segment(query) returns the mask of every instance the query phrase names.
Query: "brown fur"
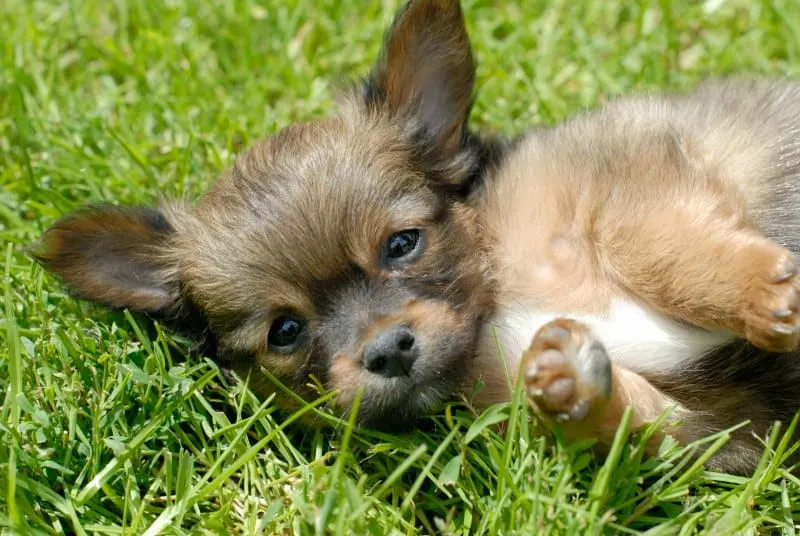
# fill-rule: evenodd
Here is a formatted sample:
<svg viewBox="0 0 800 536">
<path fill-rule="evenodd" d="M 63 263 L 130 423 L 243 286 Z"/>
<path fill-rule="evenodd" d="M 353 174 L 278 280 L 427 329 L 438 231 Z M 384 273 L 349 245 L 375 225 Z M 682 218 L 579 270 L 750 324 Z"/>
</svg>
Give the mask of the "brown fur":
<svg viewBox="0 0 800 536">
<path fill-rule="evenodd" d="M 415 2 L 398 15 L 378 65 L 360 91 L 349 92 L 337 116 L 290 126 L 257 144 L 239 158 L 193 209 L 169 204 L 160 211 L 170 230 L 155 239 L 143 211 L 102 208 L 59 221 L 45 234 L 38 259 L 86 296 L 111 305 L 152 312 L 190 331 L 197 329 L 221 362 L 247 377 L 262 396 L 275 391 L 258 373 L 263 366 L 303 396 L 314 396 L 314 383 L 339 391 L 339 407 L 345 412 L 358 387 L 366 388 L 359 422 L 386 427 L 407 424 L 453 394 L 468 370 L 460 363 L 474 352 L 482 321 L 493 309 L 491 286 L 486 277 L 487 263 L 481 254 L 475 209 L 468 201 L 478 189 L 482 171 L 491 166 L 501 142 L 481 140 L 466 130 L 475 70 L 460 10 L 455 2 Z M 364 349 L 383 331 L 396 324 L 413 328 L 416 348 L 423 356 L 416 363 L 413 378 L 383 377 L 365 370 Z M 268 349 L 267 339 L 275 321 L 289 313 L 306 321 L 307 340 L 295 352 L 281 353 Z M 384 248 L 390 235 L 408 229 L 420 229 L 423 247 L 414 262 L 389 263 Z M 99 240 L 110 242 L 115 238 L 128 244 L 117 259 L 86 255 L 84 244 Z M 146 258 L 152 279 L 143 279 L 139 265 L 126 265 L 127 258 Z M 83 232 L 96 221 L 102 222 L 105 234 Z M 155 307 L 139 295 L 160 297 Z M 126 288 L 139 288 L 134 297 Z"/>
<path fill-rule="evenodd" d="M 169 204 L 160 210 L 101 207 L 66 217 L 47 231 L 37 254 L 44 265 L 89 299 L 151 313 L 201 339 L 222 363 L 251 379 L 251 387 L 264 396 L 275 389 L 259 372 L 263 366 L 302 396 L 313 397 L 315 384 L 337 391 L 337 408 L 346 413 L 358 389 L 365 389 L 358 422 L 381 427 L 403 426 L 482 379 L 486 385 L 478 397 L 485 403 L 508 399 L 507 366 L 513 380 L 524 346 L 501 362 L 490 331 L 505 311 L 522 303 L 544 314 L 608 315 L 615 300 L 626 298 L 696 329 L 728 330 L 767 350 L 794 350 L 800 333 L 796 273 L 789 249 L 800 250 L 800 200 L 776 194 L 792 190 L 800 161 L 795 125 L 800 121 L 800 91 L 795 83 L 710 85 L 689 98 L 628 99 L 547 130 L 534 131 L 508 146 L 501 139 L 479 137 L 467 130 L 474 76 L 472 53 L 457 0 L 413 0 L 396 17 L 374 72 L 344 98 L 340 111 L 332 117 L 289 126 L 245 152 L 194 208 Z M 562 331 L 540 330 L 522 361 L 538 373 L 525 380 L 533 390 L 532 400 L 544 419 L 562 411 L 570 436 L 610 440 L 625 407 L 632 405 L 637 428 L 676 403 L 685 425 L 668 431 L 686 441 L 719 429 L 737 418 L 752 418 L 759 434 L 776 418 L 785 418 L 800 405 L 797 394 L 773 399 L 766 391 L 788 393 L 798 367 L 786 374 L 738 360 L 740 342 L 692 361 L 693 370 L 678 370 L 663 362 L 658 370 L 632 370 L 603 350 L 603 336 L 580 322 L 555 318 Z M 382 350 L 397 328 L 413 334 L 413 367 L 403 375 L 370 363 L 369 356 Z M 758 444 L 742 436 L 717 466 L 741 472 L 753 466 Z M 399 259 L 387 255 L 393 236 L 408 229 L 420 233 L 413 253 Z M 286 315 L 302 322 L 302 335 L 289 347 L 270 343 Z M 761 353 L 789 367 L 786 355 Z M 733 401 L 750 406 L 732 413 Z"/>
</svg>

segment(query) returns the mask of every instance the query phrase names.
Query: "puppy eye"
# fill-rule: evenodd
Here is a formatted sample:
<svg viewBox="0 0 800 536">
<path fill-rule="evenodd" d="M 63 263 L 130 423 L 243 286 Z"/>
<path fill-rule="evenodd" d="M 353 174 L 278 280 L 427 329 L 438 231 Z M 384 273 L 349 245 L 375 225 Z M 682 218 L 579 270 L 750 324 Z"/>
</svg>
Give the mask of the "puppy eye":
<svg viewBox="0 0 800 536">
<path fill-rule="evenodd" d="M 305 332 L 306 323 L 304 319 L 291 315 L 281 315 L 276 318 L 271 325 L 267 339 L 269 350 L 280 353 L 289 353 L 294 352 L 301 341 L 301 335 Z"/>
<path fill-rule="evenodd" d="M 415 229 L 410 230 L 405 230 L 391 235 L 387 241 L 387 255 L 389 259 L 399 259 L 407 256 L 417 249 L 420 239 L 420 231 Z"/>
</svg>

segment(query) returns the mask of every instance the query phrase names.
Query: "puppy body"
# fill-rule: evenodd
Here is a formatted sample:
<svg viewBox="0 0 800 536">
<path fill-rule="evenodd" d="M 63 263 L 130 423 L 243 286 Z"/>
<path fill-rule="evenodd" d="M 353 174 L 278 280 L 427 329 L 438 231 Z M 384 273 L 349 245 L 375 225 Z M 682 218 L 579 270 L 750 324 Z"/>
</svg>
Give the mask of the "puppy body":
<svg viewBox="0 0 800 536">
<path fill-rule="evenodd" d="M 571 436 L 610 439 L 625 407 L 632 404 L 638 426 L 675 404 L 684 424 L 669 431 L 685 441 L 750 418 L 758 432 L 800 407 L 794 388 L 800 377 L 793 353 L 769 353 L 742 342 L 746 338 L 765 350 L 794 349 L 798 336 L 796 270 L 786 246 L 796 252 L 796 206 L 798 90 L 794 83 L 714 85 L 688 97 L 624 100 L 551 129 L 535 130 L 511 144 L 474 135 L 467 128 L 475 71 L 459 4 L 452 0 L 412 0 L 391 27 L 380 59 L 367 81 L 345 96 L 341 112 L 329 118 L 289 126 L 244 153 L 194 208 L 171 204 L 158 209 L 92 208 L 64 218 L 45 233 L 36 257 L 83 296 L 114 307 L 125 307 L 151 314 L 205 342 L 207 351 L 243 375 L 262 396 L 276 389 L 259 372 L 264 367 L 304 397 L 314 397 L 316 388 L 337 390 L 336 408 L 348 411 L 358 389 L 364 389 L 358 422 L 386 428 L 407 426 L 442 402 L 472 390 L 478 379 L 486 385 L 478 395 L 484 403 L 507 399 L 518 371 L 540 416 L 561 422 Z M 758 448 L 745 433 L 715 463 L 723 469 L 741 471 L 753 466 Z"/>
<path fill-rule="evenodd" d="M 708 276 L 724 253 L 729 261 L 739 252 L 725 250 L 727 237 L 741 232 L 764 235 L 795 252 L 798 248 L 798 179 L 800 155 L 797 126 L 800 115 L 800 85 L 793 82 L 760 82 L 729 81 L 709 84 L 687 96 L 620 99 L 552 129 L 537 130 L 523 137 L 490 178 L 479 208 L 482 229 L 491 255 L 500 311 L 496 321 L 505 340 L 519 354 L 541 325 L 553 318 L 566 315 L 579 317 L 602 333 L 618 363 L 643 373 L 683 368 L 712 349 L 732 340 L 733 332 L 744 337 L 743 328 L 726 324 L 719 306 L 709 318 L 682 318 L 691 308 L 713 309 L 711 299 L 717 291 Z M 681 261 L 683 256 L 695 265 L 691 280 L 672 281 L 674 275 L 664 268 Z M 696 298 L 689 292 L 673 299 L 665 296 L 676 285 L 695 289 Z M 681 319 L 716 331 L 711 333 L 690 326 Z M 708 239 L 717 232 L 721 246 Z M 642 265 L 651 265 L 654 270 L 641 270 Z"/>
<path fill-rule="evenodd" d="M 685 440 L 749 417 L 761 434 L 773 419 L 791 419 L 800 402 L 790 385 L 798 379 L 798 366 L 789 357 L 770 354 L 744 364 L 739 339 L 750 338 L 755 345 L 772 350 L 794 350 L 797 339 L 797 282 L 788 250 L 798 253 L 798 186 L 800 182 L 800 85 L 790 81 L 764 82 L 727 81 L 707 84 L 689 95 L 624 98 L 551 129 L 536 130 L 519 140 L 490 179 L 480 202 L 481 226 L 492 261 L 498 311 L 485 330 L 493 330 L 512 371 L 539 329 L 554 318 L 577 319 L 604 347 L 622 381 L 613 382 L 612 399 L 633 400 L 642 420 L 650 420 L 672 404 L 687 423 L 676 433 Z M 743 469 L 754 462 L 759 446 L 730 448 L 722 465 Z M 481 359 L 491 360 L 496 353 L 494 337 L 484 333 Z M 750 370 L 750 386 L 729 380 L 743 370 Z M 499 375 L 486 382 L 501 392 Z M 747 444 L 748 431 L 736 438 Z M 489 371 L 490 363 L 475 368 Z"/>
</svg>

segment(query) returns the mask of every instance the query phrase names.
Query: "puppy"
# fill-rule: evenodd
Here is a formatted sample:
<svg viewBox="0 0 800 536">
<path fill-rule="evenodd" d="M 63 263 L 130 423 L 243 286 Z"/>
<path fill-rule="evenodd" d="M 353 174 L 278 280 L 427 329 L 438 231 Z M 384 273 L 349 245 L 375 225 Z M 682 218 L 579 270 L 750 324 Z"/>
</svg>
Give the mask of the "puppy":
<svg viewBox="0 0 800 536">
<path fill-rule="evenodd" d="M 193 208 L 171 203 L 158 208 L 93 207 L 66 217 L 45 232 L 36 257 L 82 296 L 114 307 L 143 311 L 201 339 L 222 364 L 250 378 L 252 388 L 265 397 L 276 389 L 259 371 L 262 366 L 302 396 L 314 398 L 317 386 L 336 391 L 336 406 L 345 413 L 361 388 L 360 424 L 400 429 L 482 381 L 481 404 L 507 400 L 515 380 L 521 381 L 541 418 L 562 425 L 568 436 L 611 440 L 624 408 L 632 405 L 636 427 L 674 407 L 679 423 L 664 431 L 686 442 L 750 418 L 753 428 L 737 435 L 711 465 L 740 473 L 753 468 L 761 448 L 751 431 L 763 433 L 775 419 L 788 419 L 800 406 L 800 372 L 795 351 L 800 337 L 798 269 L 791 251 L 799 252 L 800 85 L 793 82 L 717 82 L 686 96 L 623 99 L 550 129 L 537 129 L 509 143 L 468 130 L 474 78 L 473 58 L 460 7 L 456 0 L 413 0 L 396 16 L 372 75 L 343 97 L 340 111 L 331 117 L 289 126 L 244 153 Z"/>
</svg>

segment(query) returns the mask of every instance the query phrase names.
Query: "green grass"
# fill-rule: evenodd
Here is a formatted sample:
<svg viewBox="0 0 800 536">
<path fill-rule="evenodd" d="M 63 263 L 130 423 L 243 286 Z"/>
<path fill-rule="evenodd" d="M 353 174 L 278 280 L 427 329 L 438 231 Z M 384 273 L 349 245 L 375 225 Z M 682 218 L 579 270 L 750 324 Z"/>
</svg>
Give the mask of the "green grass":
<svg viewBox="0 0 800 536">
<path fill-rule="evenodd" d="M 227 379 L 211 362 L 185 353 L 188 345 L 140 318 L 106 311 L 68 296 L 62 286 L 30 261 L 23 251 L 56 217 L 89 202 L 153 203 L 161 196 L 197 197 L 243 147 L 290 122 L 330 112 L 338 85 L 368 69 L 397 1 L 290 0 L 286 2 L 171 0 L 10 0 L 0 3 L 0 230 L 4 304 L 0 308 L 0 525 L 10 533 L 53 534 L 393 534 L 592 534 L 648 531 L 652 534 L 796 534 L 800 529 L 800 481 L 777 466 L 788 446 L 776 432 L 755 477 L 746 479 L 711 473 L 687 462 L 686 449 L 666 446 L 660 459 L 642 459 L 642 436 L 630 438 L 623 427 L 609 459 L 596 459 L 586 445 L 546 443 L 533 434 L 534 422 L 519 399 L 475 419 L 468 407 L 456 406 L 432 419 L 430 428 L 405 436 L 380 435 L 339 422 L 330 432 L 307 431 Z M 797 74 L 800 67 L 800 11 L 793 0 L 689 1 L 559 0 L 515 2 L 467 0 L 467 16 L 480 64 L 475 123 L 511 134 L 533 124 L 551 123 L 624 90 L 684 87 L 714 73 Z"/>
</svg>

